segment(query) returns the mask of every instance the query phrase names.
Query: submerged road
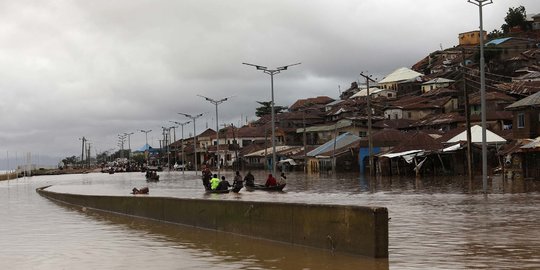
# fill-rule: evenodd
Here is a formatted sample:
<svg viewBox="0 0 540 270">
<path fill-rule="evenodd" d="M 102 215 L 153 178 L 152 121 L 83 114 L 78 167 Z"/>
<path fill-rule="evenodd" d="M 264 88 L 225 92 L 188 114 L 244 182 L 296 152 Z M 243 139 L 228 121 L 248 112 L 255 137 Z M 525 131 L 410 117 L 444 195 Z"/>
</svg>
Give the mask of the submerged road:
<svg viewBox="0 0 540 270">
<path fill-rule="evenodd" d="M 285 202 L 322 203 L 387 207 L 389 211 L 390 256 L 388 260 L 374 259 L 333 254 L 323 250 L 296 247 L 275 242 L 252 239 L 193 228 L 133 219 L 58 205 L 38 195 L 34 188 L 52 184 L 52 191 L 84 194 L 127 195 L 133 187 L 147 186 L 142 173 L 92 174 L 33 177 L 0 182 L 0 269 L 193 269 L 461 269 L 540 269 L 540 234 L 539 181 L 510 182 L 496 181 L 490 182 L 490 195 L 486 196 L 478 193 L 481 183 L 470 186 L 461 184 L 462 180 L 446 178 L 422 180 L 406 179 L 380 179 L 370 181 L 351 175 L 318 175 L 290 174 L 286 193 L 242 192 L 238 194 L 205 194 L 197 177 L 191 173 L 163 172 L 159 183 L 149 183 L 150 196 L 236 200 L 251 200 Z M 255 176 L 262 180 L 263 172 Z"/>
</svg>

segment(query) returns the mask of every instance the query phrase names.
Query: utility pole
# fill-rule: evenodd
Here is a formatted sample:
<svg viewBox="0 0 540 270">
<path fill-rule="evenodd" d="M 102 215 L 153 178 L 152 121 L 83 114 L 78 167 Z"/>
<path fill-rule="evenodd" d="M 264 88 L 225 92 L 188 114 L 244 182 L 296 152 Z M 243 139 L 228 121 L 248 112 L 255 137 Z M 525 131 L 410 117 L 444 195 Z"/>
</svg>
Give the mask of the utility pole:
<svg viewBox="0 0 540 270">
<path fill-rule="evenodd" d="M 120 158 L 123 158 L 124 156 L 124 142 L 126 138 L 126 135 L 121 135 L 119 134 L 118 136 L 120 144 L 119 146 L 121 147 Z"/>
<path fill-rule="evenodd" d="M 273 156 L 272 159 L 272 172 L 275 177 L 276 173 L 276 165 L 277 163 L 275 141 L 275 112 L 274 105 L 275 107 L 274 96 L 274 83 L 273 76 L 280 73 L 280 72 L 288 69 L 288 67 L 298 65 L 302 63 L 297 63 L 279 67 L 275 69 L 268 69 L 267 67 L 248 63 L 242 63 L 242 64 L 255 67 L 257 70 L 261 70 L 266 74 L 270 75 L 271 79 L 271 124 Z"/>
<path fill-rule="evenodd" d="M 472 139 L 471 130 L 470 116 L 469 107 L 469 98 L 466 79 L 465 66 L 466 65 L 465 58 L 465 51 L 462 47 L 462 62 L 463 68 L 462 66 L 463 86 L 464 97 L 465 109 L 466 128 L 467 148 L 467 165 L 468 171 L 469 185 L 472 185 L 473 176 L 472 165 L 472 150 L 471 137 Z"/>
<path fill-rule="evenodd" d="M 202 113 L 195 115 L 191 115 L 183 113 L 177 113 L 186 117 L 190 118 L 193 122 L 194 134 L 193 132 L 194 148 L 194 167 L 196 176 L 198 172 L 197 165 L 197 147 L 196 138 L 196 119 L 202 116 L 204 114 Z"/>
<path fill-rule="evenodd" d="M 369 160 L 370 172 L 370 176 L 374 176 L 375 174 L 374 164 L 373 157 L 373 150 L 372 129 L 372 111 L 371 107 L 370 88 L 369 83 L 370 81 L 375 82 L 375 80 L 371 79 L 371 75 L 367 76 L 360 72 L 360 76 L 364 77 L 366 79 L 367 93 L 367 97 L 366 95 L 367 100 L 368 128 L 368 144 Z"/>
<path fill-rule="evenodd" d="M 88 143 L 87 146 L 88 146 L 87 149 L 87 166 L 90 167 L 91 163 L 91 143 Z"/>
<path fill-rule="evenodd" d="M 81 138 L 79 139 L 82 140 L 82 146 L 81 161 L 81 165 L 82 167 L 84 163 L 84 159 L 85 145 L 86 139 L 84 136 Z"/>
<path fill-rule="evenodd" d="M 163 143 L 163 148 L 167 147 L 166 148 L 167 154 L 167 166 L 170 171 L 170 151 L 169 147 L 170 143 L 170 131 L 171 127 L 162 127 Z"/>
<path fill-rule="evenodd" d="M 305 112 L 306 108 L 305 107 L 303 111 L 302 109 L 303 123 L 303 138 L 304 156 L 304 173 L 307 173 L 307 142 L 306 131 L 306 127 Z"/>
<path fill-rule="evenodd" d="M 486 105 L 485 74 L 484 43 L 483 18 L 482 10 L 483 6 L 493 3 L 492 0 L 468 0 L 468 2 L 473 4 L 479 7 L 480 34 L 480 77 L 481 107 L 482 134 L 482 176 L 483 190 L 484 194 L 487 194 L 487 139 L 486 130 L 487 126 L 486 119 Z"/>
</svg>

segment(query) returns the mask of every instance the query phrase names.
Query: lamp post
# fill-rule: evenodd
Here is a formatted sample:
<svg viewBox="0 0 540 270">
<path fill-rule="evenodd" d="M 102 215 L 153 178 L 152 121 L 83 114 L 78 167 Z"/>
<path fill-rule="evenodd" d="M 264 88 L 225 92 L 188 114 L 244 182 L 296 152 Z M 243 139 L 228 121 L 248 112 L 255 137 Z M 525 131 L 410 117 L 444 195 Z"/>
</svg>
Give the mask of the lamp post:
<svg viewBox="0 0 540 270">
<path fill-rule="evenodd" d="M 217 161 L 218 177 L 220 174 L 220 164 L 221 160 L 219 150 L 219 144 L 220 146 L 219 137 L 219 129 L 218 110 L 218 105 L 228 100 L 231 97 L 228 97 L 217 100 L 207 97 L 201 95 L 197 95 L 199 96 L 206 99 L 206 100 L 215 105 L 216 119 L 216 142 L 217 140 L 216 147 Z"/>
<path fill-rule="evenodd" d="M 182 123 L 174 121 L 169 121 L 176 124 L 180 126 L 181 128 L 181 149 L 182 167 L 182 172 L 184 175 L 185 169 L 185 165 L 184 148 L 184 141 L 183 143 L 184 137 L 184 125 L 186 125 L 190 123 L 192 121 L 189 121 Z"/>
<path fill-rule="evenodd" d="M 268 69 L 267 67 L 248 63 L 242 63 L 242 64 L 255 67 L 258 70 L 262 70 L 266 74 L 270 75 L 271 79 L 271 127 L 273 156 L 272 157 L 272 172 L 275 177 L 276 173 L 276 159 L 275 136 L 275 127 L 274 96 L 274 83 L 273 76 L 280 73 L 280 72 L 288 69 L 288 67 L 298 65 L 302 63 L 297 63 L 284 66 L 278 67 L 274 69 Z"/>
<path fill-rule="evenodd" d="M 130 159 L 131 150 L 130 143 L 130 136 L 134 134 L 133 132 L 129 133 L 125 133 L 122 135 L 127 136 L 128 140 L 128 162 Z"/>
<path fill-rule="evenodd" d="M 150 152 L 149 151 L 150 146 L 148 144 L 148 133 L 152 131 L 153 130 L 141 130 L 139 131 L 145 133 L 145 147 L 147 147 L 148 154 L 147 152 L 146 157 L 146 161 L 148 167 L 148 157 Z"/>
<path fill-rule="evenodd" d="M 486 107 L 485 74 L 484 67 L 485 63 L 484 54 L 483 16 L 482 11 L 483 6 L 493 3 L 492 0 L 468 0 L 468 2 L 473 4 L 479 7 L 480 35 L 480 40 L 479 44 L 480 48 L 480 77 L 481 107 L 481 111 L 482 133 L 482 175 L 483 191 L 486 195 L 487 191 L 487 146 L 486 142 L 487 138 L 486 131 Z"/>
<path fill-rule="evenodd" d="M 196 136 L 196 119 L 202 116 L 204 114 L 202 113 L 195 115 L 191 115 L 183 113 L 177 113 L 186 117 L 190 118 L 193 122 L 194 134 L 193 132 L 194 146 L 194 165 L 196 176 L 197 174 L 197 169 L 198 171 L 197 164 L 197 159 Z"/>
<path fill-rule="evenodd" d="M 148 136 L 147 136 L 149 132 L 153 131 L 151 130 L 141 130 L 139 131 L 145 133 L 145 140 L 146 138 L 145 142 L 147 146 L 148 144 Z"/>
</svg>

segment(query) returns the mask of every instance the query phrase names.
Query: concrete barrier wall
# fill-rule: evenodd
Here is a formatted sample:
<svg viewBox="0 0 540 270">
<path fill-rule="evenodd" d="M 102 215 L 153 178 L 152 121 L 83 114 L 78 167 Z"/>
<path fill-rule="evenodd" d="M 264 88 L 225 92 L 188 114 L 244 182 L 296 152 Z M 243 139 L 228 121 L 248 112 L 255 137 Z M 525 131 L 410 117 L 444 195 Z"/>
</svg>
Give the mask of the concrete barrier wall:
<svg viewBox="0 0 540 270">
<path fill-rule="evenodd" d="M 142 196 L 100 196 L 69 194 L 47 191 L 45 187 L 36 190 L 43 196 L 62 202 L 80 206 L 123 214 L 187 225 L 294 244 L 378 258 L 388 258 L 388 213 L 386 208 L 374 207 L 326 205 L 218 200 L 192 199 Z"/>
</svg>

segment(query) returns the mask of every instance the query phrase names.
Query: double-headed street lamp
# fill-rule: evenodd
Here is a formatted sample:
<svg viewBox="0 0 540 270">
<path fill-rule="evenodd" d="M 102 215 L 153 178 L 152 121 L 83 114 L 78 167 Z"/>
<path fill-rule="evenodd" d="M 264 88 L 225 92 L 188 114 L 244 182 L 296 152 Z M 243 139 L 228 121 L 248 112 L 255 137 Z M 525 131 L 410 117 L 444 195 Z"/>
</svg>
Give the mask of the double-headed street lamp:
<svg viewBox="0 0 540 270">
<path fill-rule="evenodd" d="M 194 165 L 196 176 L 197 174 L 197 169 L 198 171 L 197 164 L 197 158 L 196 135 L 196 119 L 202 116 L 204 114 L 202 113 L 196 115 L 192 115 L 183 113 L 177 113 L 186 117 L 190 118 L 193 122 L 194 131 L 193 135 L 194 145 Z"/>
<path fill-rule="evenodd" d="M 480 33 L 479 45 L 480 47 L 480 77 L 481 107 L 481 112 L 482 134 L 482 168 L 483 192 L 487 194 L 487 146 L 486 139 L 487 141 L 486 124 L 486 105 L 485 74 L 484 67 L 485 63 L 484 54 L 484 50 L 483 19 L 482 10 L 483 6 L 493 3 L 492 0 L 468 0 L 468 2 L 473 4 L 479 7 Z"/>
<path fill-rule="evenodd" d="M 182 167 L 182 172 L 184 175 L 185 169 L 185 165 L 184 148 L 184 141 L 183 143 L 184 137 L 184 125 L 186 125 L 192 121 L 189 121 L 182 123 L 174 121 L 169 121 L 176 124 L 180 126 L 181 128 L 181 149 Z"/>
<path fill-rule="evenodd" d="M 153 130 L 141 130 L 139 131 L 145 133 L 145 147 L 147 147 L 148 153 L 146 153 L 146 162 L 147 166 L 149 165 L 148 162 L 148 157 L 150 153 L 149 148 L 150 148 L 148 144 L 148 133 L 152 131 Z"/>
<path fill-rule="evenodd" d="M 152 131 L 153 130 L 141 130 L 139 131 L 145 133 L 146 143 L 147 146 L 148 144 L 148 133 Z"/>
<path fill-rule="evenodd" d="M 206 99 L 206 100 L 215 105 L 216 117 L 216 139 L 217 143 L 216 148 L 217 157 L 217 161 L 218 177 L 220 174 L 220 164 L 221 160 L 219 150 L 219 144 L 220 146 L 219 137 L 219 130 L 218 111 L 218 105 L 228 100 L 231 97 L 228 97 L 217 100 L 207 97 L 201 95 L 197 95 L 199 96 Z"/>
<path fill-rule="evenodd" d="M 128 140 L 128 160 L 129 162 L 131 152 L 130 141 L 130 136 L 134 134 L 133 132 L 129 133 L 125 133 L 122 135 L 127 136 Z"/>
<path fill-rule="evenodd" d="M 275 128 L 274 95 L 274 89 L 273 76 L 280 73 L 280 72 L 288 69 L 288 67 L 298 65 L 302 63 L 297 63 L 279 67 L 275 69 L 268 69 L 267 67 L 248 63 L 242 63 L 242 64 L 255 67 L 257 70 L 261 70 L 265 73 L 270 75 L 271 79 L 271 113 L 272 145 L 273 152 L 272 161 L 272 169 L 273 175 L 276 175 L 276 163 L 277 165 L 276 159 L 275 136 Z"/>
</svg>

